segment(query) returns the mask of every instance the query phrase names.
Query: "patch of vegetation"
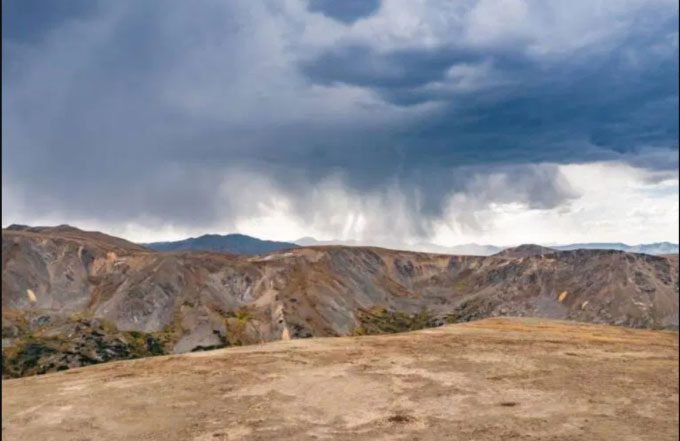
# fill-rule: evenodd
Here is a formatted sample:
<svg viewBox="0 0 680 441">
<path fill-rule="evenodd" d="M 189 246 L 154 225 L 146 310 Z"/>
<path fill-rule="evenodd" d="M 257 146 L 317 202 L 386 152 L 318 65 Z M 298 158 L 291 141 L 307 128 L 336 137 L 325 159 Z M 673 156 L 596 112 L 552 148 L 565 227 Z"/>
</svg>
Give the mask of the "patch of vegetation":
<svg viewBox="0 0 680 441">
<path fill-rule="evenodd" d="M 238 320 L 242 322 L 246 322 L 250 320 L 252 316 L 250 312 L 244 309 L 243 309 L 236 311 L 235 318 Z"/>
<path fill-rule="evenodd" d="M 245 309 L 238 309 L 240 310 L 226 312 L 224 315 L 226 316 L 224 323 L 226 331 L 226 336 L 220 338 L 226 339 L 226 343 L 225 346 L 240 346 L 249 342 L 248 334 L 247 330 L 249 322 L 254 318 L 251 312 Z"/>
<path fill-rule="evenodd" d="M 109 361 L 136 358 L 166 354 L 167 335 L 163 333 L 147 333 L 135 331 L 123 332 L 117 330 L 113 324 L 97 319 L 89 320 L 78 317 L 69 317 L 72 329 L 68 338 L 60 336 L 43 336 L 43 330 L 27 331 L 18 336 L 11 346 L 2 349 L 2 377 L 9 378 L 40 374 Z"/>
<path fill-rule="evenodd" d="M 473 298 L 463 303 L 456 308 L 456 310 L 449 314 L 444 318 L 447 323 L 467 322 L 469 321 L 478 320 L 489 317 L 495 309 L 495 303 L 488 299 L 478 298 Z"/>
<path fill-rule="evenodd" d="M 398 311 L 390 311 L 381 307 L 376 307 L 369 310 L 361 310 L 358 315 L 361 325 L 353 330 L 353 335 L 367 335 L 404 332 L 439 326 L 445 323 L 443 320 L 435 317 L 425 310 L 415 314 L 409 314 Z"/>
<path fill-rule="evenodd" d="M 142 338 L 142 333 L 137 331 L 130 331 L 129 334 L 133 339 L 138 339 Z"/>
<path fill-rule="evenodd" d="M 289 323 L 290 330 L 292 338 L 309 338 L 313 337 L 312 332 L 304 326 L 300 324 L 294 323 Z"/>
<path fill-rule="evenodd" d="M 34 368 L 38 365 L 39 361 L 43 356 L 52 354 L 58 351 L 42 343 L 34 342 L 28 342 L 17 350 L 16 359 L 18 360 L 20 369 L 25 370 Z"/>
</svg>

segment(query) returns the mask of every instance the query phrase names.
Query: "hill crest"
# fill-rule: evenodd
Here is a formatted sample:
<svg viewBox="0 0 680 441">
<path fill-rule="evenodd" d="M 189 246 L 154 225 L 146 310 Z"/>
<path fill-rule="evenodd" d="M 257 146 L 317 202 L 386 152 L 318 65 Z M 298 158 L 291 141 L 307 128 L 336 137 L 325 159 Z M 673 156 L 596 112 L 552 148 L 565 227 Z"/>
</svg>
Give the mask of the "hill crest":
<svg viewBox="0 0 680 441">
<path fill-rule="evenodd" d="M 144 246 L 157 251 L 205 251 L 224 252 L 243 255 L 254 255 L 265 254 L 276 251 L 294 248 L 299 246 L 293 243 L 262 240 L 251 236 L 240 234 L 229 234 L 225 235 L 213 234 L 206 234 L 198 237 L 192 237 L 187 239 L 176 241 L 145 243 Z"/>
</svg>

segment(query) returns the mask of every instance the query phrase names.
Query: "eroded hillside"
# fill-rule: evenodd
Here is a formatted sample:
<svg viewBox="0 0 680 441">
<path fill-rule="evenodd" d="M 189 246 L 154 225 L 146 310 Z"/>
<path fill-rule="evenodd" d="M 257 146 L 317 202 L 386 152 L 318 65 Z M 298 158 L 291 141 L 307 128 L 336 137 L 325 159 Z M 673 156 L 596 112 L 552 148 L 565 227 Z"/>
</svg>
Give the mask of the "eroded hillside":
<svg viewBox="0 0 680 441">
<path fill-rule="evenodd" d="M 159 253 L 101 233 L 84 232 L 71 227 L 23 228 L 2 231 L 3 376 L 19 376 L 117 359 L 315 336 L 337 336 L 403 331 L 500 315 L 545 317 L 648 328 L 678 328 L 678 255 L 667 257 L 594 250 L 528 253 L 527 248 L 490 257 L 454 256 L 397 251 L 375 248 L 338 246 L 301 248 L 252 257 L 202 252 Z"/>
</svg>

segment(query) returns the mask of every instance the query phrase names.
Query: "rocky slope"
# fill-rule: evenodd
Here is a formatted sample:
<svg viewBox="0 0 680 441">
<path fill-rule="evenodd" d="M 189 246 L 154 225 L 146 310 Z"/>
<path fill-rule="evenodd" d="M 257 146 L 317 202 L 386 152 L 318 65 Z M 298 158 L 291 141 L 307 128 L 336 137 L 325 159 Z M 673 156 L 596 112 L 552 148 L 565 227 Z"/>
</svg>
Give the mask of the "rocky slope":
<svg viewBox="0 0 680 441">
<path fill-rule="evenodd" d="M 3 440 L 19 441 L 114 440 L 180 441 L 189 440 L 438 440 L 667 441 L 678 440 L 678 336 L 677 332 L 638 330 L 600 325 L 521 318 L 496 318 L 408 333 L 388 335 L 283 341 L 246 347 L 111 363 L 58 373 L 3 381 L 2 394 Z"/>
<path fill-rule="evenodd" d="M 395 332 L 501 315 L 546 317 L 649 328 L 678 328 L 678 259 L 612 251 L 585 250 L 526 254 L 528 248 L 489 257 L 439 255 L 357 247 L 323 247 L 301 248 L 250 257 L 208 252 L 155 252 L 115 237 L 64 227 L 49 228 L 11 228 L 2 231 L 2 270 L 3 376 L 19 376 L 123 358 L 315 336 L 335 336 Z"/>
</svg>

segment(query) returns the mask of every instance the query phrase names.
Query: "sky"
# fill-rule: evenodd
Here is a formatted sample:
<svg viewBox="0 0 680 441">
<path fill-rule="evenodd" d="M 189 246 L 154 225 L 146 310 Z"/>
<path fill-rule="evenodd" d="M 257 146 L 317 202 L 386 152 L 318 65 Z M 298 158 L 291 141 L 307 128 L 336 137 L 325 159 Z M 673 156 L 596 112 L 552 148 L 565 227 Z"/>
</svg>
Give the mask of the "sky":
<svg viewBox="0 0 680 441">
<path fill-rule="evenodd" d="M 631 244 L 678 240 L 678 3 L 674 0 L 342 0 L 105 0 L 3 0 L 2 11 L 2 224 L 70 225 L 103 231 L 140 242 L 177 239 L 208 233 L 242 233 L 273 240 L 293 240 L 307 235 L 320 240 L 352 240 L 366 244 L 399 247 L 428 243 L 446 246 L 468 243 L 511 245 L 522 243 L 625 242 Z"/>
</svg>

